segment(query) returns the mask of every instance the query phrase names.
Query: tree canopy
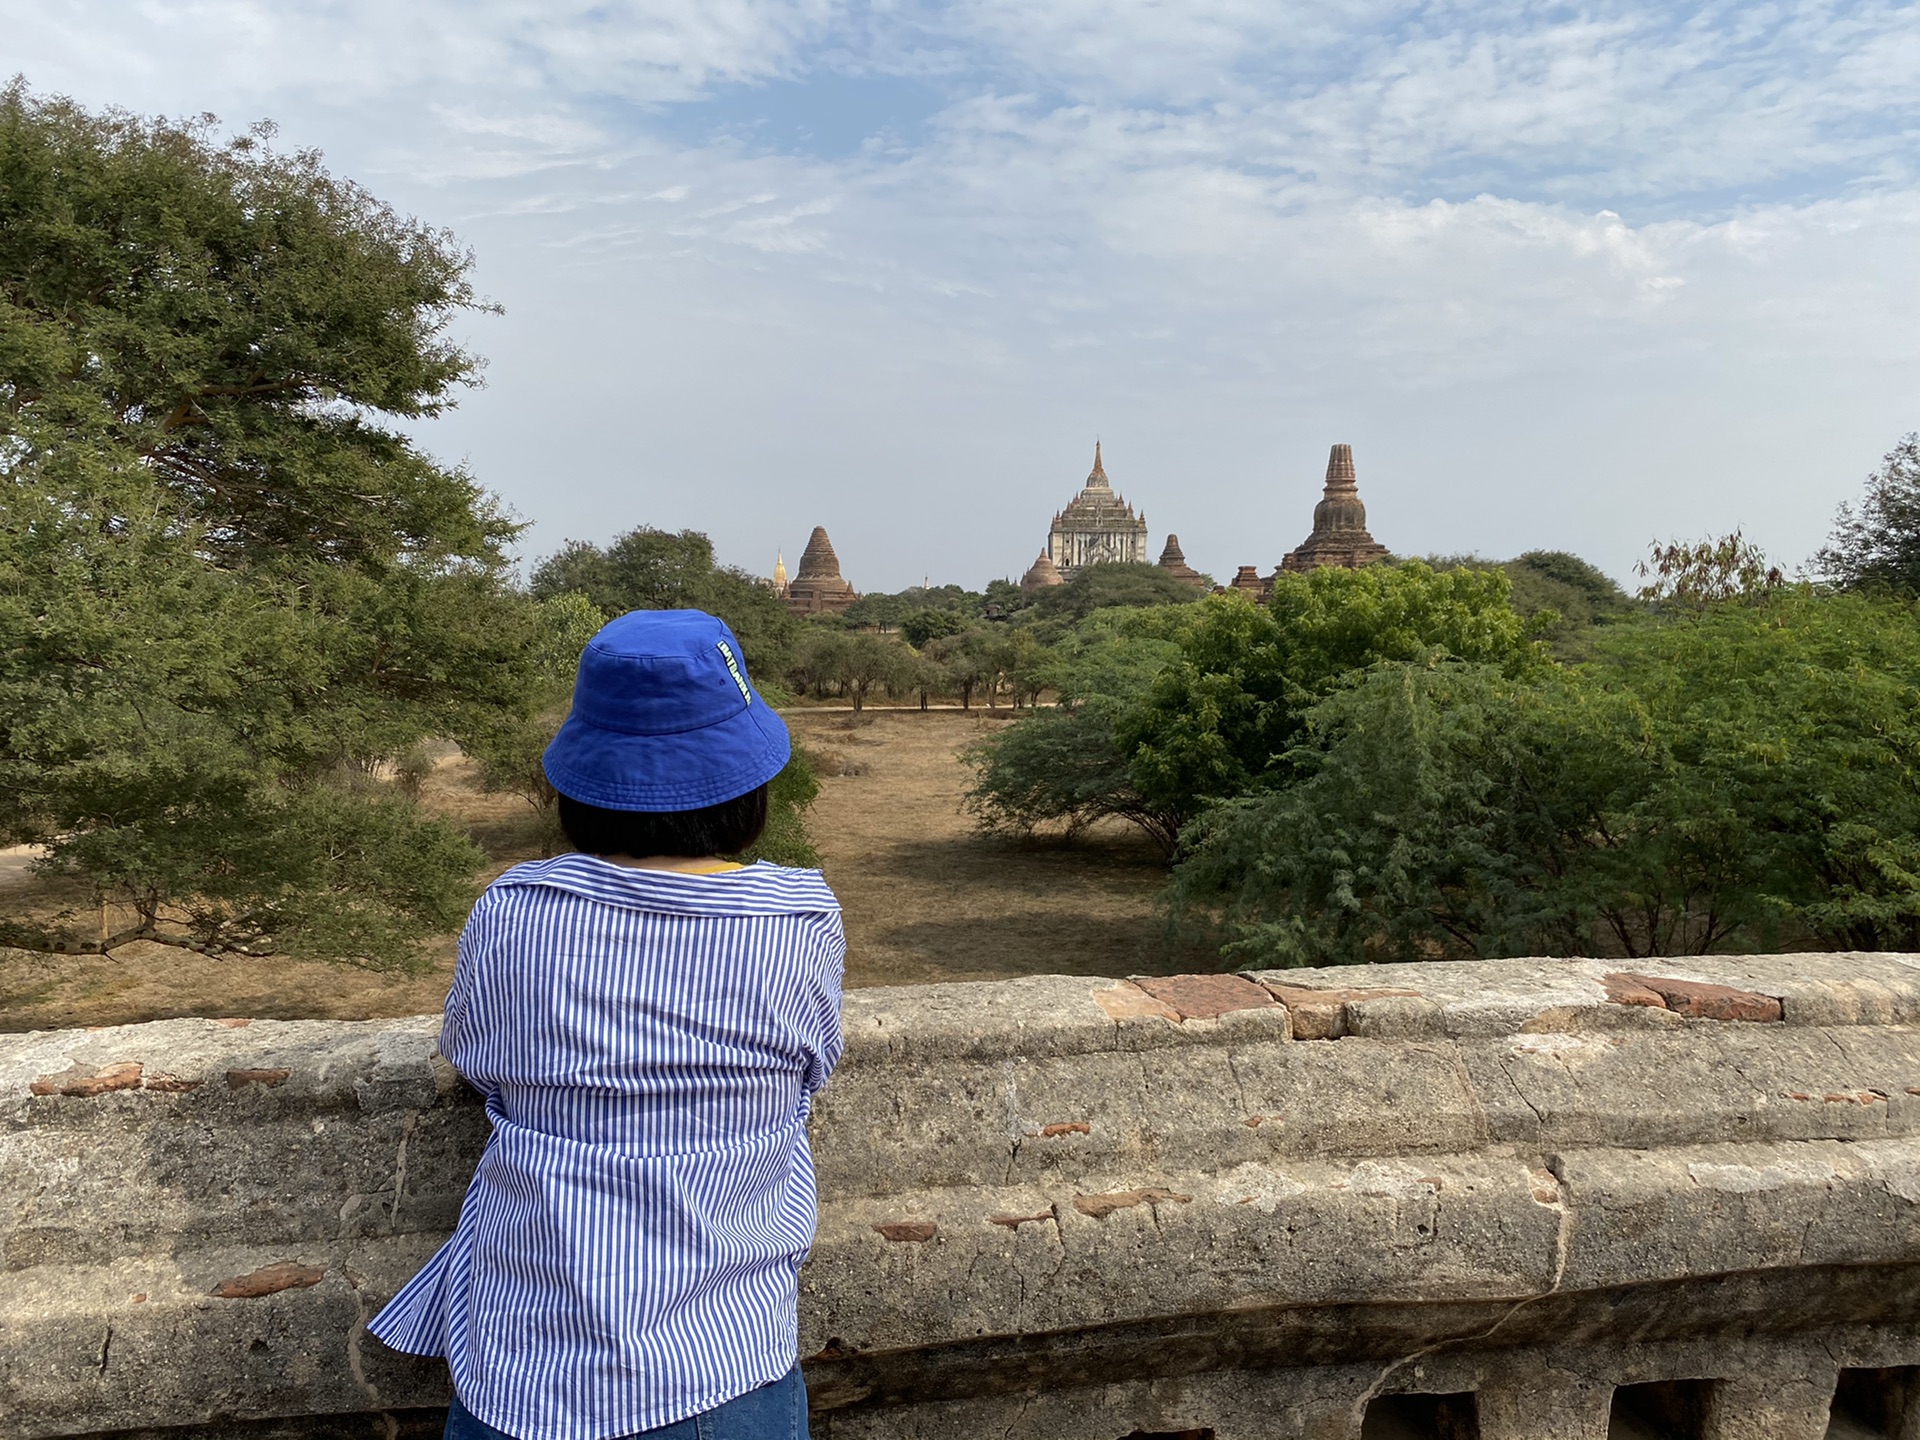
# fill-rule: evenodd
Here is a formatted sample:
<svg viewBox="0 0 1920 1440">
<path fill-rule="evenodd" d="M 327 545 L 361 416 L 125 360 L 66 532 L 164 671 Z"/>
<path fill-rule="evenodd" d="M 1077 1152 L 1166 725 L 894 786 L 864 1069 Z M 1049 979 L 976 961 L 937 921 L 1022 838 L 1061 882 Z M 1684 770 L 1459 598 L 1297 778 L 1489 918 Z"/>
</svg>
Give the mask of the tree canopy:
<svg viewBox="0 0 1920 1440">
<path fill-rule="evenodd" d="M 1049 820 L 1072 832 L 1107 814 L 1131 820 L 1171 853 L 1184 826 L 1212 804 L 1281 782 L 1307 712 L 1319 699 L 1375 663 L 1390 659 L 1449 659 L 1519 668 L 1543 662 L 1539 647 L 1510 605 L 1504 574 L 1460 568 L 1442 572 L 1412 562 L 1353 571 L 1330 569 L 1279 576 L 1269 607 L 1230 591 L 1189 604 L 1097 609 L 1053 644 L 1050 658 L 1032 667 L 1035 685 L 1053 689 L 1061 700 L 1053 710 L 1036 712 L 970 753 L 978 775 L 968 803 L 987 828 L 1029 831 Z"/>
<path fill-rule="evenodd" d="M 0 94 L 0 532 L 0 834 L 47 847 L 50 867 L 78 872 L 136 907 L 147 929 L 168 918 L 212 945 L 282 944 L 315 953 L 392 961 L 412 937 L 456 924 L 481 857 L 466 841 L 367 778 L 428 734 L 460 735 L 527 703 L 525 641 L 532 619 L 507 582 L 505 548 L 517 527 L 469 476 L 420 452 L 393 422 L 439 414 L 476 375 L 479 362 L 447 336 L 452 318 L 477 308 L 464 249 L 325 171 L 317 155 L 277 151 L 267 130 L 222 141 L 207 122 L 178 126 L 36 97 L 17 83 Z"/>
<path fill-rule="evenodd" d="M 617 537 L 604 548 L 574 540 L 535 566 L 530 583 L 535 598 L 546 600 L 564 594 L 579 594 L 608 618 L 639 609 L 701 609 L 726 621 L 741 643 L 756 681 L 775 679 L 786 662 L 800 626 L 772 589 L 739 569 L 717 564 L 710 538 L 696 531 L 670 532 L 642 525 Z"/>
<path fill-rule="evenodd" d="M 1176 873 L 1176 898 L 1191 915 L 1221 904 L 1231 954 L 1245 962 L 1290 964 L 1528 954 L 1668 954 L 1776 946 L 1783 937 L 1844 949 L 1909 949 L 1920 933 L 1920 629 L 1910 605 L 1794 592 L 1757 604 L 1722 603 L 1679 623 L 1644 620 L 1607 631 L 1591 664 L 1524 671 L 1400 662 L 1373 666 L 1360 685 L 1332 693 L 1312 709 L 1283 786 L 1223 802 L 1192 826 L 1189 854 Z"/>
<path fill-rule="evenodd" d="M 1846 503 L 1840 507 L 1832 536 L 1815 557 L 1815 567 L 1825 578 L 1845 588 L 1879 587 L 1910 595 L 1920 593 L 1920 433 L 1908 433 L 1886 454 L 1880 467 L 1867 477 L 1864 497 L 1858 507 Z"/>
<path fill-rule="evenodd" d="M 1115 562 L 1086 566 L 1065 583 L 1038 591 L 1031 599 L 1030 611 L 1036 618 L 1079 620 L 1101 608 L 1183 604 L 1198 600 L 1205 592 L 1154 564 Z"/>
<path fill-rule="evenodd" d="M 1415 561 L 1353 570 L 1330 568 L 1277 576 L 1269 605 L 1262 608 L 1233 593 L 1209 598 L 1196 608 L 1196 622 L 1181 632 L 1179 657 L 1158 673 L 1145 699 L 1119 720 L 1118 737 L 1142 794 L 1188 818 L 1212 802 L 1264 785 L 1281 773 L 1309 706 L 1352 675 L 1379 661 L 1439 657 L 1516 666 L 1538 661 L 1538 651 L 1508 601 L 1509 584 L 1501 571 L 1435 570 Z"/>
</svg>

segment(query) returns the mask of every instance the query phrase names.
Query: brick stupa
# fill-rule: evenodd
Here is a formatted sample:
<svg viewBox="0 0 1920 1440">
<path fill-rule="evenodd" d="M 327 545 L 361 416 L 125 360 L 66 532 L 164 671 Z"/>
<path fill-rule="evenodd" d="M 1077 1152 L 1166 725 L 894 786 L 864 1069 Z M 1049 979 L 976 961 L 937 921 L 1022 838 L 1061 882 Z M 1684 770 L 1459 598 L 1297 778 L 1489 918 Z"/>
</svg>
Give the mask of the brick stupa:
<svg viewBox="0 0 1920 1440">
<path fill-rule="evenodd" d="M 1388 549 L 1374 540 L 1366 528 L 1366 510 L 1358 495 L 1352 450 L 1349 444 L 1332 445 L 1322 500 L 1315 506 L 1313 530 L 1307 540 L 1283 558 L 1280 569 L 1289 572 L 1303 572 L 1327 566 L 1356 568 L 1388 558 Z"/>
<path fill-rule="evenodd" d="M 823 526 L 815 526 L 803 554 L 797 572 L 787 585 L 786 598 L 790 609 L 797 615 L 836 615 L 844 612 L 858 597 L 853 588 L 841 575 L 838 559 Z"/>
<path fill-rule="evenodd" d="M 1157 565 L 1175 578 L 1200 588 L 1208 588 L 1209 581 L 1187 563 L 1177 535 L 1169 533 Z"/>
<path fill-rule="evenodd" d="M 1021 590 L 1030 593 L 1064 584 L 1063 577 L 1047 551 L 1042 549 L 1033 565 L 1025 573 L 1021 582 Z"/>
</svg>

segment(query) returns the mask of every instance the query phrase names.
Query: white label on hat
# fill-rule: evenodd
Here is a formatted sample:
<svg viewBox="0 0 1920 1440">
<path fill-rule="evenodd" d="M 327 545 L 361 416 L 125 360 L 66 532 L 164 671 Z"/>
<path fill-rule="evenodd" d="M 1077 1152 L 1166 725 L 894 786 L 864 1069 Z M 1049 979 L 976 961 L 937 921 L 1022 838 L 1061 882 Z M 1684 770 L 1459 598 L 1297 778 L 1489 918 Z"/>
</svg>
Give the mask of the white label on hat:
<svg viewBox="0 0 1920 1440">
<path fill-rule="evenodd" d="M 724 640 L 716 642 L 716 647 L 721 654 L 726 665 L 747 703 L 751 705 L 753 698 L 751 689 L 730 648 Z"/>
</svg>

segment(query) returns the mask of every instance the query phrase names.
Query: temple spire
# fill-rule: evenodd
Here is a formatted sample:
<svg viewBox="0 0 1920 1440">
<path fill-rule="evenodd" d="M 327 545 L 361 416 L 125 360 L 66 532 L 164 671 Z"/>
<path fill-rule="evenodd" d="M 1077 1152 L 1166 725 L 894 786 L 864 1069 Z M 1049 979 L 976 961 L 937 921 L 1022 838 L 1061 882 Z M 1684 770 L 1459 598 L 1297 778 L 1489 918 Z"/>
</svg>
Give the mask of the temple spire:
<svg viewBox="0 0 1920 1440">
<path fill-rule="evenodd" d="M 797 614 L 839 614 L 858 598 L 857 593 L 841 574 L 839 563 L 824 526 L 815 526 L 800 560 L 797 572 L 789 582 L 787 593 L 789 607 Z"/>
<path fill-rule="evenodd" d="M 1322 498 L 1313 511 L 1313 530 L 1305 542 L 1282 558 L 1281 570 L 1300 573 L 1325 566 L 1355 568 L 1387 558 L 1387 548 L 1375 541 L 1366 527 L 1366 509 L 1358 494 L 1352 447 L 1346 443 L 1331 446 Z"/>
<path fill-rule="evenodd" d="M 1101 440 L 1096 436 L 1092 470 L 1066 507 L 1054 516 L 1047 543 L 1048 553 L 1061 578 L 1069 581 L 1088 566 L 1111 563 L 1147 563 L 1147 522 L 1114 489 L 1106 471 Z"/>
<path fill-rule="evenodd" d="M 1325 492 L 1331 494 L 1338 490 L 1352 490 L 1358 488 L 1351 444 L 1333 444 L 1331 448 L 1325 479 Z"/>
</svg>

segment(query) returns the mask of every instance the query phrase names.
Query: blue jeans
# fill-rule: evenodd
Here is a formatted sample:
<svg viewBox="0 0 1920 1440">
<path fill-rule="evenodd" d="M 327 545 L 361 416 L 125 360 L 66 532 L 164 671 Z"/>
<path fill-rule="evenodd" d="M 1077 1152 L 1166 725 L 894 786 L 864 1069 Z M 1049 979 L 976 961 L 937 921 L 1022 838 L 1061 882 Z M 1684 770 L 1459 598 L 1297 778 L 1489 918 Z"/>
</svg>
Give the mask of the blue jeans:
<svg viewBox="0 0 1920 1440">
<path fill-rule="evenodd" d="M 728 1401 L 708 1411 L 663 1426 L 628 1436 L 623 1440 L 808 1440 L 806 1393 L 798 1365 L 784 1377 Z M 442 1440 L 513 1440 L 472 1415 L 455 1396 L 450 1408 Z"/>
</svg>

